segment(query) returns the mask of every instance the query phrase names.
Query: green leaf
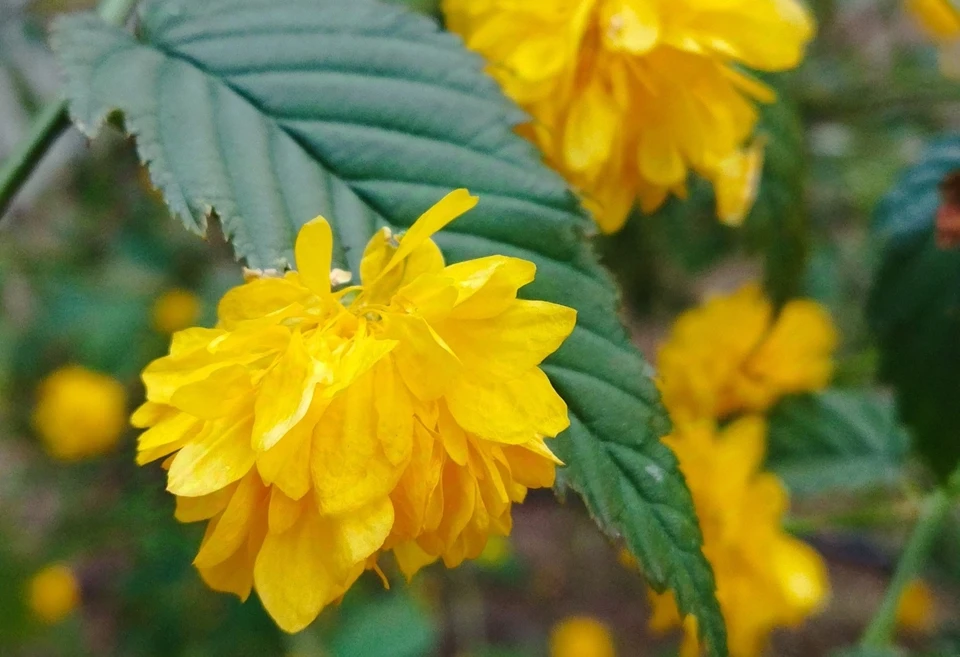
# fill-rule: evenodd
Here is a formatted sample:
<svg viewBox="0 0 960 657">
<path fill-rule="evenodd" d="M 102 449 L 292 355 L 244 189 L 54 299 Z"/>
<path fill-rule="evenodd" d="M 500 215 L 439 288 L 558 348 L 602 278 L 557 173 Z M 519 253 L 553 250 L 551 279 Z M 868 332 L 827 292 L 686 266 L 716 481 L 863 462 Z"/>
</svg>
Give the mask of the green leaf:
<svg viewBox="0 0 960 657">
<path fill-rule="evenodd" d="M 781 477 L 792 492 L 798 494 L 816 494 L 838 490 L 855 491 L 894 484 L 901 479 L 909 448 L 909 438 L 899 423 L 892 400 L 877 392 L 865 390 L 830 390 L 813 395 L 791 397 L 780 403 L 772 412 L 769 421 L 768 465 Z"/>
<path fill-rule="evenodd" d="M 580 316 L 575 332 L 544 368 L 570 406 L 572 426 L 553 445 L 567 464 L 559 487 L 577 489 L 604 530 L 624 538 L 656 588 L 673 587 L 682 609 L 697 616 L 711 654 L 725 655 L 725 632 L 691 499 L 672 453 L 658 439 L 669 427 L 649 370 L 619 322 L 617 291 L 585 243 L 583 233 L 589 225 L 572 193 L 559 177 L 541 165 L 539 155 L 512 130 L 524 116 L 482 72 L 484 63 L 426 18 L 369 0 L 290 0 L 279 5 L 268 0 L 148 1 L 142 15 L 142 42 L 86 13 L 65 18 L 57 23 L 53 41 L 67 75 L 71 114 L 80 129 L 92 138 L 106 117 L 118 110 L 172 211 L 190 228 L 201 233 L 214 212 L 237 251 L 253 267 L 283 267 L 291 261 L 294 236 L 301 225 L 320 212 L 331 220 L 336 236 L 335 263 L 356 272 L 365 242 L 382 225 L 401 231 L 452 188 L 467 187 L 482 198 L 478 207 L 436 238 L 451 262 L 500 253 L 535 261 L 539 274 L 524 294 L 576 307 Z"/>
<path fill-rule="evenodd" d="M 900 415 L 913 431 L 916 444 L 934 471 L 941 477 L 947 477 L 960 459 L 960 406 L 957 395 L 960 390 L 960 250 L 937 248 L 935 237 L 935 219 L 940 202 L 938 186 L 945 177 L 960 169 L 960 138 L 953 137 L 932 145 L 915 166 L 906 172 L 878 206 L 872 229 L 881 251 L 868 306 L 868 318 L 879 342 L 881 376 L 896 387 Z"/>
</svg>

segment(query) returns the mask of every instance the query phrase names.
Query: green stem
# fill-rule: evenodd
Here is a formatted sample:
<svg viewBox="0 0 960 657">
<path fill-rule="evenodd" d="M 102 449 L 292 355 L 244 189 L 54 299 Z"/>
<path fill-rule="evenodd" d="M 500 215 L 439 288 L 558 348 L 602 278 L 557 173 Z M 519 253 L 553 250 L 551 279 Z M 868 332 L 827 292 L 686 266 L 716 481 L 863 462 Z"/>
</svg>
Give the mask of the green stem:
<svg viewBox="0 0 960 657">
<path fill-rule="evenodd" d="M 29 133 L 8 158 L 0 170 L 0 218 L 4 215 L 14 197 L 53 142 L 60 136 L 70 124 L 66 112 L 67 104 L 65 100 L 59 100 L 45 106 L 34 120 Z"/>
<path fill-rule="evenodd" d="M 0 218 L 4 215 L 16 194 L 50 147 L 69 125 L 66 100 L 60 99 L 46 105 L 34 120 L 27 136 L 14 150 L 0 168 Z M 102 0 L 98 8 L 99 15 L 108 23 L 118 26 L 124 25 L 137 4 L 138 0 Z"/>
<path fill-rule="evenodd" d="M 948 488 L 940 487 L 930 494 L 925 500 L 918 520 L 913 529 L 890 584 L 879 607 L 861 640 L 861 646 L 874 648 L 888 646 L 893 638 L 896 622 L 896 612 L 904 590 L 915 578 L 927 559 L 932 543 L 950 511 L 954 498 Z"/>
</svg>

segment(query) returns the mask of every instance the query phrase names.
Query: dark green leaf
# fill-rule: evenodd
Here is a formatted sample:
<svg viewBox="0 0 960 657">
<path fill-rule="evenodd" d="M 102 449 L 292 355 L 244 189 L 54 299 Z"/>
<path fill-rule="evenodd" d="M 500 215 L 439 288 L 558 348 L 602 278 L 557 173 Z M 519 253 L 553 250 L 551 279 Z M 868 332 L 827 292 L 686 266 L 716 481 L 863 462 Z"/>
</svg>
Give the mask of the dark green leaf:
<svg viewBox="0 0 960 657">
<path fill-rule="evenodd" d="M 382 225 L 402 230 L 452 188 L 465 187 L 481 196 L 480 206 L 436 239 L 451 262 L 498 253 L 526 258 L 538 264 L 538 280 L 524 291 L 527 295 L 576 307 L 579 315 L 577 330 L 545 368 L 571 408 L 572 427 L 555 442 L 556 451 L 568 465 L 559 485 L 577 489 L 604 530 L 623 538 L 640 559 L 653 586 L 676 589 L 681 608 L 696 615 L 712 654 L 725 654 L 725 633 L 691 500 L 672 453 L 657 440 L 669 427 L 648 369 L 619 322 L 617 291 L 582 239 L 588 223 L 567 186 L 512 129 L 524 117 L 482 72 L 484 63 L 426 18 L 368 0 L 290 0 L 279 5 L 267 0 L 149 1 L 142 16 L 143 43 L 87 13 L 59 21 L 53 41 L 67 75 L 72 118 L 91 137 L 110 113 L 120 111 L 169 206 L 189 228 L 203 233 L 209 215 L 216 213 L 239 255 L 255 268 L 289 265 L 296 229 L 319 212 L 331 220 L 336 234 L 335 262 L 356 272 L 365 241 Z"/>
<path fill-rule="evenodd" d="M 898 422 L 893 401 L 876 392 L 864 390 L 830 390 L 818 394 L 787 398 L 776 407 L 770 417 L 768 464 L 785 482 L 791 491 L 800 494 L 816 494 L 836 490 L 858 490 L 892 484 L 901 479 L 909 448 L 909 438 Z"/>
<path fill-rule="evenodd" d="M 877 208 L 873 230 L 881 248 L 880 264 L 875 274 L 868 310 L 869 321 L 879 341 L 882 376 L 896 387 L 900 415 L 913 431 L 917 445 L 937 474 L 944 477 L 953 470 L 960 456 L 960 404 L 957 396 L 960 389 L 960 250 L 938 248 L 935 238 L 935 220 L 940 201 L 937 187 L 945 177 L 960 169 L 960 138 L 949 138 L 931 147 L 916 166 L 906 172 Z"/>
</svg>

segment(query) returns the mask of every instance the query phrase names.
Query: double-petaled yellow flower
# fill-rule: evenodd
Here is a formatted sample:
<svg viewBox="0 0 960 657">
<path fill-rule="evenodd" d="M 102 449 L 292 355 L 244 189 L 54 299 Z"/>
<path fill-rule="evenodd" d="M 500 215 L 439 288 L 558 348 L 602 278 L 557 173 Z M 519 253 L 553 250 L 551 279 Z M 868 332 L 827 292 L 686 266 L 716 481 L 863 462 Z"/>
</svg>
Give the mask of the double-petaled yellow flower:
<svg viewBox="0 0 960 657">
<path fill-rule="evenodd" d="M 787 494 L 778 478 L 773 474 L 761 472 L 766 440 L 766 424 L 761 416 L 744 416 L 720 431 L 711 420 L 678 425 L 674 434 L 664 440 L 677 456 L 691 491 L 704 537 L 703 550 L 715 573 L 718 598 L 727 626 L 731 657 L 756 657 L 763 653 L 770 634 L 777 627 L 797 624 L 822 605 L 829 587 L 825 565 L 814 549 L 783 531 L 782 518 L 788 506 Z M 655 611 L 650 625 L 659 631 L 681 624 L 672 594 L 651 595 Z M 695 619 L 687 618 L 682 657 L 696 657 L 699 653 Z"/>
<path fill-rule="evenodd" d="M 822 605 L 829 588 L 825 567 L 817 552 L 782 530 L 782 518 L 788 507 L 788 495 L 776 475 L 761 471 L 766 447 L 767 421 L 758 413 L 767 410 L 784 395 L 817 390 L 828 384 L 837 336 L 828 312 L 812 301 L 796 300 L 787 303 L 777 314 L 758 286 L 749 284 L 733 294 L 717 297 L 679 317 L 658 356 L 659 385 L 674 424 L 674 432 L 664 440 L 676 454 L 690 489 L 704 538 L 704 552 L 716 576 L 717 595 L 727 626 L 732 657 L 758 657 L 764 650 L 772 629 L 799 623 Z M 681 625 L 673 595 L 651 595 L 654 603 L 653 629 L 663 630 Z M 685 632 L 682 657 L 694 657 L 699 653 L 696 619 L 688 616 L 682 623 Z"/>
<path fill-rule="evenodd" d="M 489 63 L 489 72 L 502 84 L 504 91 L 532 115 L 532 122 L 522 130 L 542 148 L 548 162 L 579 188 L 603 231 L 618 231 L 637 198 L 646 213 L 658 208 L 671 192 L 683 197 L 690 170 L 714 181 L 720 220 L 734 225 L 742 221 L 754 200 L 762 163 L 762 144 L 749 144 L 758 119 L 755 101 L 772 102 L 774 93 L 743 70 L 780 71 L 796 67 L 814 30 L 813 19 L 798 0 L 546 0 L 531 2 L 510 0 L 443 0 L 449 27 L 464 36 L 468 47 L 481 53 Z"/>
<path fill-rule="evenodd" d="M 535 265 L 515 258 L 494 256 L 447 266 L 431 235 L 474 206 L 478 199 L 458 189 L 428 211 L 401 237 L 382 229 L 369 243 L 360 265 L 361 285 L 338 290 L 331 288 L 332 229 L 321 217 L 303 226 L 295 246 L 297 269 L 278 277 L 258 276 L 227 293 L 219 304 L 217 327 L 187 329 L 174 335 L 169 355 L 150 364 L 143 373 L 148 401 L 133 416 L 135 426 L 150 428 L 139 438 L 140 463 L 167 457 L 168 490 L 177 496 L 177 516 L 182 522 L 209 520 L 195 564 L 210 587 L 245 597 L 255 588 L 268 612 L 287 632 L 302 629 L 390 549 L 407 576 L 440 557 L 450 567 L 481 553 L 489 536 L 510 533 L 512 503 L 522 501 L 528 488 L 552 486 L 558 461 L 543 441 L 568 427 L 567 408 L 538 365 L 573 331 L 575 311 L 555 304 L 517 299 L 517 291 L 534 279 Z"/>
<path fill-rule="evenodd" d="M 785 394 L 814 391 L 828 384 L 833 369 L 832 356 L 838 337 L 829 315 L 819 304 L 808 300 L 794 300 L 787 303 L 776 317 L 772 305 L 757 285 L 749 284 L 733 294 L 714 298 L 701 307 L 685 313 L 676 321 L 670 337 L 658 352 L 659 383 L 666 405 L 675 421 L 704 418 L 723 418 L 732 413 L 765 411 Z"/>
</svg>

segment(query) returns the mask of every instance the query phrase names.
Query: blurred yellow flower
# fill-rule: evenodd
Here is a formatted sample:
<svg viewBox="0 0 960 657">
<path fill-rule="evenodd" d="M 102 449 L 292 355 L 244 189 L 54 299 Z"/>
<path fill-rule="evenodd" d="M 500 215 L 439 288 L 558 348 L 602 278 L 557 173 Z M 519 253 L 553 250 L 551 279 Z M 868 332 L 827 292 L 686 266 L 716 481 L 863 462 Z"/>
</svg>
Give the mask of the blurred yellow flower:
<svg viewBox="0 0 960 657">
<path fill-rule="evenodd" d="M 616 653 L 614 643 L 608 627 L 603 623 L 591 617 L 570 617 L 555 625 L 550 635 L 550 657 L 614 657 Z"/>
<path fill-rule="evenodd" d="M 838 340 L 836 331 L 826 310 L 817 303 L 806 300 L 789 301 L 777 316 L 758 286 L 749 284 L 732 294 L 713 298 L 701 307 L 688 311 L 678 318 L 668 339 L 658 352 L 659 382 L 664 401 L 674 421 L 707 418 L 721 418 L 738 411 L 764 411 L 784 395 L 820 389 L 828 383 L 833 369 L 832 354 Z"/>
<path fill-rule="evenodd" d="M 196 323 L 200 316 L 202 309 L 201 301 L 194 293 L 183 289 L 170 289 L 157 299 L 154 304 L 152 314 L 154 329 L 163 334 L 170 334 L 188 328 Z"/>
<path fill-rule="evenodd" d="M 39 386 L 37 403 L 33 413 L 33 423 L 49 454 L 56 458 L 66 460 L 77 460 L 105 453 L 116 445 L 126 426 L 126 395 L 123 385 L 111 377 L 77 366 L 66 366 L 49 375 Z"/>
<path fill-rule="evenodd" d="M 960 8 L 951 0 L 906 0 L 906 7 L 919 23 L 941 47 L 940 56 L 940 67 L 944 74 L 955 78 L 960 77 Z"/>
<path fill-rule="evenodd" d="M 535 2 L 508 0 L 443 0 L 448 27 L 464 36 L 467 45 L 487 58 L 490 73 L 534 119 L 521 130 L 542 149 L 549 164 L 566 176 L 582 193 L 603 232 L 618 231 L 637 197 L 646 213 L 658 208 L 671 192 L 683 197 L 690 170 L 712 180 L 718 192 L 718 214 L 725 223 L 738 224 L 752 205 L 762 160 L 759 147 L 748 145 L 759 117 L 753 101 L 772 102 L 774 93 L 743 70 L 782 71 L 797 66 L 815 29 L 812 17 L 798 0 L 548 0 Z"/>
<path fill-rule="evenodd" d="M 672 435 L 664 439 L 676 454 L 691 491 L 704 536 L 704 552 L 715 571 L 718 598 L 727 624 L 731 657 L 756 657 L 762 653 L 772 630 L 780 626 L 797 624 L 820 608 L 828 594 L 829 585 L 824 562 L 813 549 L 783 531 L 781 522 L 788 503 L 786 491 L 774 475 L 760 471 L 765 451 L 766 423 L 760 416 L 744 416 L 718 432 L 712 420 L 679 424 Z M 663 595 L 651 594 L 655 610 L 650 626 L 661 631 L 681 624 L 672 593 Z M 690 618 L 685 624 L 684 657 L 697 654 L 696 622 Z"/>
<path fill-rule="evenodd" d="M 449 567 L 481 554 L 489 536 L 510 533 L 512 503 L 522 501 L 528 488 L 552 486 L 558 461 L 543 441 L 568 427 L 567 407 L 538 365 L 573 331 L 574 310 L 549 303 L 516 299 L 518 289 L 534 280 L 535 264 L 514 258 L 493 256 L 447 266 L 431 235 L 476 205 L 477 199 L 458 189 L 429 210 L 401 237 L 384 229 L 372 238 L 360 262 L 361 285 L 334 291 L 331 286 L 332 229 L 322 217 L 303 226 L 295 246 L 297 269 L 279 277 L 257 277 L 228 292 L 219 304 L 217 328 L 191 328 L 174 334 L 169 355 L 150 364 L 143 373 L 148 401 L 132 417 L 136 427 L 151 427 L 139 438 L 139 463 L 166 457 L 169 491 L 177 496 L 177 518 L 184 522 L 210 520 L 195 564 L 210 587 L 246 597 L 254 586 L 268 612 L 285 631 L 299 631 L 346 591 L 365 569 L 376 568 L 378 555 L 391 549 L 406 576 L 440 557 Z"/>
<path fill-rule="evenodd" d="M 71 614 L 80 603 L 80 587 L 71 569 L 63 564 L 53 564 L 44 568 L 33 577 L 29 584 L 28 599 L 29 606 L 34 615 L 42 622 L 48 624 L 56 624 Z"/>
<path fill-rule="evenodd" d="M 935 603 L 933 593 L 923 580 L 914 580 L 906 588 L 900 598 L 896 612 L 897 626 L 912 632 L 922 633 L 931 631 L 934 626 Z"/>
</svg>

